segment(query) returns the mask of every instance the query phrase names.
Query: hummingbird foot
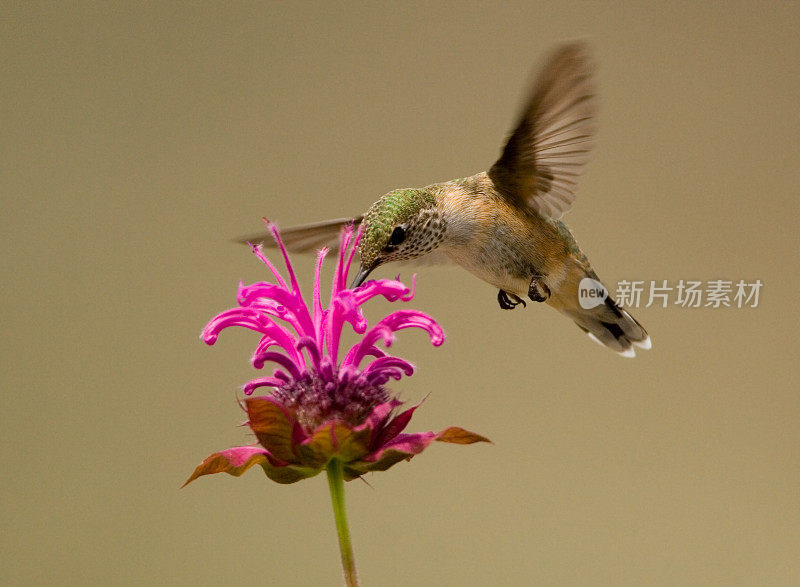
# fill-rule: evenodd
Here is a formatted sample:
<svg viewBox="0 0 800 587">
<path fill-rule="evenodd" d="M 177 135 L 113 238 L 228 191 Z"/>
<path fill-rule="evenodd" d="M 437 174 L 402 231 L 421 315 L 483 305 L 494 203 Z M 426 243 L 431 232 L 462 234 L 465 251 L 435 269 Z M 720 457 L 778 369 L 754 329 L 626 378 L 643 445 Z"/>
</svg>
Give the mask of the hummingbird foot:
<svg viewBox="0 0 800 587">
<path fill-rule="evenodd" d="M 524 308 L 526 305 L 525 301 L 519 297 L 514 294 L 510 294 L 502 289 L 499 290 L 497 298 L 500 306 L 502 309 L 509 310 L 514 309 L 517 305 L 522 304 Z"/>
<path fill-rule="evenodd" d="M 543 302 L 547 300 L 550 296 L 550 290 L 544 282 L 544 276 L 540 275 L 534 275 L 531 280 L 528 292 L 528 296 L 532 301 Z"/>
</svg>

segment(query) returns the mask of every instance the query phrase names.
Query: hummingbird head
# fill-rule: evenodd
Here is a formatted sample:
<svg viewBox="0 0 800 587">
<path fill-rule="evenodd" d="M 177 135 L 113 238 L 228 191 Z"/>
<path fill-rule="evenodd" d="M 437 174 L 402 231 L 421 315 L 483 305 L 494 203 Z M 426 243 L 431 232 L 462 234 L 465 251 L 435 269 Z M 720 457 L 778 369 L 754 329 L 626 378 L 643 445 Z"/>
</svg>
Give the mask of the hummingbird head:
<svg viewBox="0 0 800 587">
<path fill-rule="evenodd" d="M 359 286 L 374 269 L 388 262 L 413 259 L 428 253 L 435 249 L 444 237 L 444 224 L 436 209 L 436 203 L 433 195 L 424 189 L 400 189 L 388 193 L 376 201 L 366 213 L 363 220 L 364 231 L 359 244 L 359 252 L 361 260 L 361 268 L 350 288 Z"/>
</svg>

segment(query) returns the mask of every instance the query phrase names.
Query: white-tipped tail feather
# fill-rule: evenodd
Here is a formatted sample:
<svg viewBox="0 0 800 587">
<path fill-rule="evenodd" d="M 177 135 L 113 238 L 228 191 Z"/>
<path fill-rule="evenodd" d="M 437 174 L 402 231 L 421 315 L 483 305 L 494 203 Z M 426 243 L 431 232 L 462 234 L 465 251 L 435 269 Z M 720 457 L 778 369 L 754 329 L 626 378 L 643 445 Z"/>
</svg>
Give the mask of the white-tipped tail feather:
<svg viewBox="0 0 800 587">
<path fill-rule="evenodd" d="M 628 358 L 636 357 L 635 347 L 646 350 L 652 347 L 651 339 L 642 326 L 625 310 L 621 308 L 609 296 L 602 304 L 590 309 L 585 309 L 579 306 L 562 310 L 573 319 L 580 328 L 586 332 L 590 339 L 616 352 L 621 356 Z"/>
<path fill-rule="evenodd" d="M 577 279 L 573 277 L 551 296 L 548 303 L 571 318 L 592 340 L 614 351 L 624 357 L 631 358 L 635 356 L 635 347 L 646 350 L 652 347 L 651 339 L 643 327 L 624 309 L 620 308 L 612 298 L 608 297 L 596 306 L 591 308 L 584 308 L 579 304 L 577 283 Z M 570 281 L 575 281 L 574 288 L 568 285 Z"/>
</svg>

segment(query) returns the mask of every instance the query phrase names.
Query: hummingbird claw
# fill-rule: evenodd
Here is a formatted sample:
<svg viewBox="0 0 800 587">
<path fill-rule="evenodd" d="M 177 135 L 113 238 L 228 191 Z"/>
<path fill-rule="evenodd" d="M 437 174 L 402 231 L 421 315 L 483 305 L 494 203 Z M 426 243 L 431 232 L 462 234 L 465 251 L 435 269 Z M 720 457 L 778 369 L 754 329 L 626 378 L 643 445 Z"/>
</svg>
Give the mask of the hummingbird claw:
<svg viewBox="0 0 800 587">
<path fill-rule="evenodd" d="M 519 297 L 514 294 L 510 294 L 502 289 L 499 290 L 497 298 L 501 309 L 509 310 L 514 309 L 517 305 L 522 304 L 524 308 L 526 305 L 525 301 Z"/>
<path fill-rule="evenodd" d="M 534 275 L 531 280 L 528 292 L 528 296 L 532 301 L 543 302 L 547 300 L 550 296 L 550 290 L 544 282 L 544 276 L 540 275 Z"/>
</svg>

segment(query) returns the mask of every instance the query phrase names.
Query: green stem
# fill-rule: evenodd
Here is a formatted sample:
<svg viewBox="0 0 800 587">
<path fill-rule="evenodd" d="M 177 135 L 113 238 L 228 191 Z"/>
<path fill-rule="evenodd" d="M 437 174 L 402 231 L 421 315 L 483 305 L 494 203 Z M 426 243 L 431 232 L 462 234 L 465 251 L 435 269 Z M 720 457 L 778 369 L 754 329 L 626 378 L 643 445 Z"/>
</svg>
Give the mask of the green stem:
<svg viewBox="0 0 800 587">
<path fill-rule="evenodd" d="M 334 457 L 327 465 L 327 472 L 340 549 L 346 587 L 358 587 L 358 581 L 346 513 L 343 474 L 343 463 Z"/>
</svg>

